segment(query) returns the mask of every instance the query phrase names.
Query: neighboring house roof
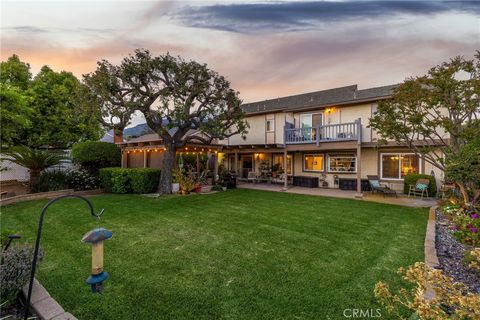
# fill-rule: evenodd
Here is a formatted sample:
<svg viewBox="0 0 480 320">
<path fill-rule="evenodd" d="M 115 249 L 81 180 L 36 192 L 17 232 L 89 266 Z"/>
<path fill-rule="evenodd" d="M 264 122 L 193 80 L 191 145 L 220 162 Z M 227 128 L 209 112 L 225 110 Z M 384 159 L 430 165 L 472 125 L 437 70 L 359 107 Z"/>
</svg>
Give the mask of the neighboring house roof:
<svg viewBox="0 0 480 320">
<path fill-rule="evenodd" d="M 293 111 L 317 107 L 330 106 L 342 104 L 357 103 L 387 98 L 392 95 L 393 89 L 398 85 L 391 85 L 366 89 L 358 90 L 357 85 L 342 87 L 319 91 L 285 97 L 249 103 L 242 105 L 243 110 L 248 114 L 282 111 Z"/>
</svg>

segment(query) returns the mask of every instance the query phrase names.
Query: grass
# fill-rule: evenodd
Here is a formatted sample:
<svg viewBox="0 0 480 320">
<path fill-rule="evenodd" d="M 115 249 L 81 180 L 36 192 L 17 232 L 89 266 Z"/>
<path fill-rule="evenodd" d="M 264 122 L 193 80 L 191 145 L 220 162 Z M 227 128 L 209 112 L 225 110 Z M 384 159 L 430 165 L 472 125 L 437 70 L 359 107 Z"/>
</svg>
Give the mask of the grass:
<svg viewBox="0 0 480 320">
<path fill-rule="evenodd" d="M 427 219 L 427 210 L 360 201 L 248 190 L 237 190 L 209 195 L 176 196 L 155 199 L 134 195 L 105 195 L 91 198 L 96 209 L 106 208 L 100 223 L 90 217 L 86 205 L 78 200 L 64 200 L 52 206 L 46 216 L 42 245 L 46 253 L 37 275 L 50 293 L 65 309 L 81 319 L 220 319 L 344 319 L 343 310 L 347 308 L 374 309 L 379 307 L 373 296 L 373 287 L 378 280 L 385 280 L 397 287 L 400 283 L 395 269 L 423 259 L 423 244 Z M 105 245 L 105 269 L 111 274 L 101 295 L 92 294 L 84 282 L 90 271 L 90 246 L 80 242 L 82 235 L 99 224 L 115 234 Z M 26 241 L 33 243 L 38 214 L 46 201 L 32 201 L 2 208 L 2 229 L 16 229 Z"/>
</svg>

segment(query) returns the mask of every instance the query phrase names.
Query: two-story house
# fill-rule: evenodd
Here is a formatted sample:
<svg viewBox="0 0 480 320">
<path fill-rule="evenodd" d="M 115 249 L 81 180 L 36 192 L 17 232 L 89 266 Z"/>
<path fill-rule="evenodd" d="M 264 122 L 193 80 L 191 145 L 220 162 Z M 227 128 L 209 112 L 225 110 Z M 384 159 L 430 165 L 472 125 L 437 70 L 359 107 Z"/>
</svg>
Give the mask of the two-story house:
<svg viewBox="0 0 480 320">
<path fill-rule="evenodd" d="M 250 128 L 246 141 L 237 135 L 225 141 L 224 151 L 228 160 L 226 164 L 230 170 L 238 172 L 239 176 L 245 178 L 249 171 L 259 172 L 263 163 L 280 166 L 291 177 L 317 177 L 321 187 L 354 189 L 362 178 L 364 187 L 368 186 L 367 175 L 378 175 L 384 184 L 389 184 L 393 189 L 401 191 L 403 187 L 403 177 L 408 173 L 434 173 L 438 179 L 443 175 L 440 171 L 414 154 L 406 148 L 392 142 L 379 147 L 377 133 L 368 127 L 369 119 L 376 110 L 378 101 L 391 97 L 394 85 L 358 90 L 356 85 L 343 87 L 245 104 L 244 108 Z"/>
<path fill-rule="evenodd" d="M 368 127 L 369 119 L 376 110 L 378 101 L 391 97 L 394 85 L 358 90 L 357 85 L 343 87 L 250 103 L 243 105 L 250 128 L 245 140 L 237 135 L 210 146 L 188 145 L 177 152 L 207 153 L 215 158 L 217 164 L 223 164 L 229 170 L 236 173 L 240 179 L 247 179 L 250 171 L 260 176 L 264 168 L 275 168 L 286 172 L 288 179 L 284 179 L 285 186 L 289 183 L 300 185 L 305 184 L 316 187 L 336 188 L 357 190 L 359 194 L 368 187 L 367 175 L 376 175 L 393 189 L 399 191 L 403 190 L 403 177 L 409 173 L 421 173 L 434 174 L 438 180 L 444 174 L 404 147 L 392 141 L 379 147 L 377 133 Z M 133 139 L 122 145 L 124 167 L 161 167 L 162 153 L 162 142 L 156 134 Z"/>
</svg>

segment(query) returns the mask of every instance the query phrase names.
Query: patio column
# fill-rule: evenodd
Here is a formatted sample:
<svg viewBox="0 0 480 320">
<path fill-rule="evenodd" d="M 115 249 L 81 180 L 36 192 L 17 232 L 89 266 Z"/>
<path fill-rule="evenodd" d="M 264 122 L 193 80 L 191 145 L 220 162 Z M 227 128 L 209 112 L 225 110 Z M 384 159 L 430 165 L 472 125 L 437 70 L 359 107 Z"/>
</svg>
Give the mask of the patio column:
<svg viewBox="0 0 480 320">
<path fill-rule="evenodd" d="M 235 168 L 234 169 L 235 174 L 238 175 L 238 152 L 236 149 L 234 155 L 235 155 L 234 164 Z"/>
<path fill-rule="evenodd" d="M 217 181 L 218 171 L 218 153 L 216 152 L 212 155 L 214 159 L 214 177 L 213 181 L 215 182 Z"/>
<path fill-rule="evenodd" d="M 285 147 L 284 152 L 284 169 L 283 167 L 284 173 L 284 186 L 282 190 L 285 191 L 287 190 L 288 186 L 288 176 L 287 167 L 288 169 L 287 160 L 287 150 Z"/>
<path fill-rule="evenodd" d="M 145 149 L 143 152 L 143 167 L 146 168 L 147 168 L 147 164 L 148 158 L 147 152 Z"/>
<path fill-rule="evenodd" d="M 121 165 L 122 168 L 128 168 L 128 154 L 126 150 L 124 149 L 123 151 L 122 149 Z"/>
<path fill-rule="evenodd" d="M 197 151 L 196 156 L 196 168 L 198 176 L 199 178 L 200 174 L 200 163 L 199 158 L 199 154 Z"/>
<path fill-rule="evenodd" d="M 357 188 L 355 196 L 357 198 L 363 198 L 363 195 L 361 187 L 361 145 L 362 137 L 361 132 L 362 134 L 361 118 L 360 118 L 356 120 L 357 126 L 357 137 L 358 135 L 357 142 L 357 161 L 356 165 L 357 173 Z"/>
</svg>

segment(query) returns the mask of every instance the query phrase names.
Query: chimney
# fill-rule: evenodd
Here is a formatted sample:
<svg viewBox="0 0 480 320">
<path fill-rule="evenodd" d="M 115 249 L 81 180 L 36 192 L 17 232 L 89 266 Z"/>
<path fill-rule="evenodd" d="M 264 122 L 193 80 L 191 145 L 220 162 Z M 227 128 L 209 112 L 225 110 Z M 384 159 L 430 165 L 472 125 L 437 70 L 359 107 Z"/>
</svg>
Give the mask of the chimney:
<svg viewBox="0 0 480 320">
<path fill-rule="evenodd" d="M 114 129 L 114 143 L 117 144 L 122 144 L 123 142 L 123 130 L 118 129 Z"/>
</svg>

